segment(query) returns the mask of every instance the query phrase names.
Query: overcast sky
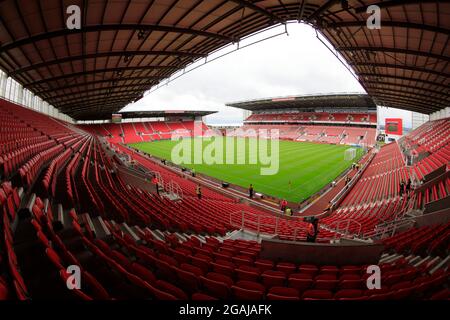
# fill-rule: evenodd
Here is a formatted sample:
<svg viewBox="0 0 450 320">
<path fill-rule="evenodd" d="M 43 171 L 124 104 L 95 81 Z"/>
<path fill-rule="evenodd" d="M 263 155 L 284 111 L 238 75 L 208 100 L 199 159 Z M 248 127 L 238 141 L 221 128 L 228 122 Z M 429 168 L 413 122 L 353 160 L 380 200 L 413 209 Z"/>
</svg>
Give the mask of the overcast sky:
<svg viewBox="0 0 450 320">
<path fill-rule="evenodd" d="M 207 124 L 242 124 L 243 116 L 242 111 L 224 106 L 229 102 L 278 96 L 329 93 L 356 92 L 364 92 L 364 90 L 353 76 L 325 46 L 316 37 L 316 33 L 312 27 L 302 24 L 288 24 L 288 35 L 281 35 L 258 43 L 239 50 L 218 59 L 190 72 L 149 94 L 135 104 L 127 106 L 124 110 L 213 110 L 219 112 L 206 118 Z M 380 113 L 380 119 L 387 117 L 403 117 L 405 126 L 410 126 L 411 120 L 411 113 L 406 111 L 383 108 Z M 243 42 L 241 46 L 268 36 L 277 34 L 284 31 L 284 27 L 273 29 Z M 229 52 L 231 47 L 222 51 Z"/>
</svg>

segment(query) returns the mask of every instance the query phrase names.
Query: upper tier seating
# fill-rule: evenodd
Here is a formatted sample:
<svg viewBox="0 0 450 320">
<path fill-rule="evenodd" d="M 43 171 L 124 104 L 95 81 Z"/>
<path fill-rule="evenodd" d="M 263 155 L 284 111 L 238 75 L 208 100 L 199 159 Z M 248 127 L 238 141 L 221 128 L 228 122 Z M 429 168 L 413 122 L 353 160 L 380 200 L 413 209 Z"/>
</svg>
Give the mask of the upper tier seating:
<svg viewBox="0 0 450 320">
<path fill-rule="evenodd" d="M 229 136 L 252 137 L 257 136 L 265 138 L 267 134 L 270 134 L 270 130 L 278 130 L 279 137 L 282 139 L 301 141 L 310 141 L 340 144 L 352 144 L 363 143 L 372 146 L 375 144 L 376 134 L 376 129 L 372 128 L 367 128 L 345 127 L 341 126 L 337 127 L 332 126 L 304 125 L 274 124 L 246 124 L 242 127 L 227 133 Z M 261 131 L 258 130 L 266 130 L 269 132 Z"/>
<path fill-rule="evenodd" d="M 134 143 L 172 138 L 172 134 L 177 134 L 178 136 L 189 137 L 194 135 L 194 128 L 201 134 L 204 131 L 208 129 L 204 123 L 202 122 L 197 123 L 198 128 L 195 128 L 195 122 L 193 121 L 183 121 L 166 123 L 159 121 L 152 122 L 132 122 L 112 123 L 85 125 L 78 125 L 78 127 L 93 134 L 105 137 L 112 143 L 123 143 L 127 144 Z"/>
<path fill-rule="evenodd" d="M 376 113 L 330 113 L 324 112 L 320 113 L 296 112 L 291 113 L 254 113 L 248 117 L 245 121 L 248 122 L 275 122 L 279 121 L 288 122 L 319 122 L 342 123 L 364 123 L 377 124 L 377 118 Z"/>
<path fill-rule="evenodd" d="M 402 146 L 409 150 L 415 150 L 418 152 L 422 151 L 431 152 L 429 153 L 435 152 L 445 145 L 447 145 L 450 140 L 450 122 L 448 118 L 434 121 L 427 122 L 404 137 L 402 142 Z"/>
</svg>

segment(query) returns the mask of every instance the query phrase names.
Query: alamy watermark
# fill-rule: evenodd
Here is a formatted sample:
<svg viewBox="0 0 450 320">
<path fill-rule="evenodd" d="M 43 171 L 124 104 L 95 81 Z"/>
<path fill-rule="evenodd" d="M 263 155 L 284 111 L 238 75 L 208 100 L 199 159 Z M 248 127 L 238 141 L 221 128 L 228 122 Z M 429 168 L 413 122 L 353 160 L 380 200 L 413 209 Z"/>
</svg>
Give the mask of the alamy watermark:
<svg viewBox="0 0 450 320">
<path fill-rule="evenodd" d="M 367 273 L 371 275 L 366 279 L 366 285 L 369 290 L 374 290 L 381 289 L 381 270 L 379 266 L 377 265 L 371 265 L 367 267 Z"/>
<path fill-rule="evenodd" d="M 67 7 L 66 12 L 68 15 L 66 22 L 66 27 L 70 30 L 81 29 L 81 10 L 79 6 L 77 5 L 71 5 Z"/>
<path fill-rule="evenodd" d="M 379 6 L 375 5 L 370 5 L 369 7 L 368 5 L 366 12 L 369 16 L 366 21 L 366 25 L 368 29 L 372 30 L 377 29 L 381 29 L 381 10 Z"/>
<path fill-rule="evenodd" d="M 185 139 L 186 135 L 184 133 L 174 132 L 171 137 L 172 141 L 179 141 L 173 148 L 171 154 L 171 160 L 174 164 L 181 165 L 201 164 L 210 165 L 220 165 L 224 164 L 231 165 L 260 165 L 260 175 L 274 175 L 278 173 L 280 164 L 279 149 L 279 130 L 271 129 L 272 130 L 261 129 L 257 130 L 251 129 L 241 129 L 227 130 L 225 136 L 219 135 L 214 130 L 208 130 L 204 132 L 201 125 L 195 125 L 192 136 L 203 138 Z M 242 139 L 242 137 L 247 137 L 250 139 Z"/>
<path fill-rule="evenodd" d="M 80 290 L 81 288 L 81 270 L 79 266 L 77 265 L 71 265 L 67 267 L 66 272 L 68 276 L 66 281 L 66 285 L 69 290 L 75 290 L 73 289 Z"/>
</svg>

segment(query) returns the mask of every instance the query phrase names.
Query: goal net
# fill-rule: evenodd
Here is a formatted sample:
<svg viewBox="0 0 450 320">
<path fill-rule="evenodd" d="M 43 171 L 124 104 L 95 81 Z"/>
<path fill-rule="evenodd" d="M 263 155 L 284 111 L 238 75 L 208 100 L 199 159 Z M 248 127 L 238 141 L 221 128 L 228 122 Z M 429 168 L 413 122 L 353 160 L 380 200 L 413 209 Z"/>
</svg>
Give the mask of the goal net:
<svg viewBox="0 0 450 320">
<path fill-rule="evenodd" d="M 351 160 L 355 159 L 356 155 L 356 149 L 354 148 L 348 148 L 350 149 L 345 150 L 344 155 L 344 160 L 347 161 L 351 161 Z"/>
</svg>

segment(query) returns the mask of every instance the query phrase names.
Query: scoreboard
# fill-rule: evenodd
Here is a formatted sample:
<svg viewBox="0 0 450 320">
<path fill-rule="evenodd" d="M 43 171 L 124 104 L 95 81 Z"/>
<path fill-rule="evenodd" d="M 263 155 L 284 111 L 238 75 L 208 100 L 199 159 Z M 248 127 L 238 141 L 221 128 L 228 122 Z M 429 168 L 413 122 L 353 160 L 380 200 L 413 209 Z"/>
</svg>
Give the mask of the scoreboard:
<svg viewBox="0 0 450 320">
<path fill-rule="evenodd" d="M 400 137 L 403 133 L 403 126 L 402 119 L 400 118 L 386 118 L 385 121 L 385 133 L 388 135 L 400 135 Z"/>
</svg>

